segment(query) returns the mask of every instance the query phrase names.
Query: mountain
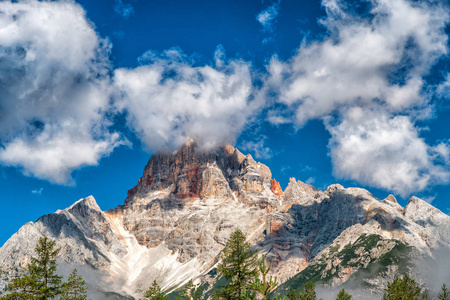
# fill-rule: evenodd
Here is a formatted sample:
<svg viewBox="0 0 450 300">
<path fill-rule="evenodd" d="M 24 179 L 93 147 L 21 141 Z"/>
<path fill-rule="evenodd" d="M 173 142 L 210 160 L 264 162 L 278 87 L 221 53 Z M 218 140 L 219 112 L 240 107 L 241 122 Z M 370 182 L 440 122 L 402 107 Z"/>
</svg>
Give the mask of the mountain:
<svg viewBox="0 0 450 300">
<path fill-rule="evenodd" d="M 283 293 L 292 287 L 299 289 L 309 280 L 321 282 L 328 286 L 337 286 L 351 282 L 356 278 L 368 289 L 375 292 L 398 272 L 412 272 L 417 262 L 424 258 L 433 259 L 435 251 L 450 246 L 450 217 L 422 200 L 412 197 L 403 209 L 392 195 L 383 200 L 377 199 L 365 189 L 345 188 L 338 184 L 331 185 L 324 191 L 291 178 L 284 192 L 272 175 L 270 169 L 229 145 L 213 149 L 200 149 L 194 141 L 190 141 L 177 151 L 159 153 L 152 156 L 136 186 L 129 190 L 123 205 L 108 211 L 102 211 L 92 196 L 79 200 L 69 207 L 27 223 L 0 248 L 0 263 L 2 287 L 27 265 L 39 236 L 46 235 L 56 240 L 61 249 L 58 265 L 62 273 L 67 274 L 76 266 L 89 284 L 92 299 L 116 299 L 128 297 L 139 298 L 154 279 L 164 290 L 170 291 L 180 287 L 190 279 L 213 286 L 215 279 L 214 270 L 229 235 L 237 227 L 241 228 L 258 251 L 266 254 L 281 285 L 277 291 Z"/>
</svg>

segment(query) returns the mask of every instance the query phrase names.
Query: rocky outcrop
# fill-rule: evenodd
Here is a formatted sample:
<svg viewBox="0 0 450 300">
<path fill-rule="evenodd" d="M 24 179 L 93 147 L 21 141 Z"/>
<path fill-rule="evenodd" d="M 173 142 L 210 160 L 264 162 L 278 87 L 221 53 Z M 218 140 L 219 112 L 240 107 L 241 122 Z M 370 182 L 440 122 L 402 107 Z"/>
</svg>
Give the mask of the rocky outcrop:
<svg viewBox="0 0 450 300">
<path fill-rule="evenodd" d="M 340 254 L 345 245 L 358 245 L 357 241 L 362 235 L 379 237 L 379 250 L 361 250 L 361 257 L 371 255 L 374 261 L 391 250 L 398 243 L 410 247 L 422 255 L 431 256 L 436 248 L 450 246 L 450 218 L 424 201 L 413 197 L 403 209 L 392 195 L 381 201 L 364 189 L 344 187 L 338 184 L 331 185 L 324 191 L 292 178 L 284 191 L 272 175 L 269 168 L 229 145 L 206 151 L 198 148 L 194 141 L 190 141 L 177 151 L 156 154 L 151 157 L 135 187 L 130 189 L 123 205 L 107 212 L 102 212 L 92 196 L 82 199 L 65 209 L 42 217 L 34 223 L 27 223 L 7 241 L 0 251 L 0 267 L 5 275 L 3 280 L 10 278 L 27 265 L 39 236 L 47 235 L 55 240 L 62 249 L 59 264 L 68 270 L 74 266 L 81 267 L 96 289 L 136 297 L 155 279 L 166 291 L 177 287 L 192 279 L 203 281 L 220 258 L 220 254 L 231 232 L 237 227 L 241 228 L 260 253 L 265 253 L 272 266 L 272 273 L 282 282 L 322 260 L 326 261 L 320 277 L 332 272 L 340 275 L 331 284 L 342 284 L 355 272 L 368 266 L 362 257 L 355 266 L 340 267 L 339 256 L 330 254 L 331 249 Z"/>
<path fill-rule="evenodd" d="M 283 196 L 283 191 L 279 183 L 274 179 L 272 179 L 271 182 L 271 191 L 281 200 Z"/>
<path fill-rule="evenodd" d="M 310 204 L 316 202 L 317 200 L 321 200 L 326 196 L 323 192 L 316 188 L 311 185 L 298 181 L 294 178 L 290 178 L 288 185 L 284 192 L 283 200 L 283 204 L 289 204 L 293 203 L 302 204 Z"/>
<path fill-rule="evenodd" d="M 268 167 L 255 161 L 250 155 L 245 156 L 238 150 L 229 145 L 204 152 L 191 140 L 180 149 L 172 153 L 162 153 L 153 155 L 144 170 L 144 174 L 139 180 L 137 185 L 128 191 L 128 198 L 124 201 L 126 205 L 135 199 L 154 191 L 166 191 L 179 199 L 198 198 L 202 199 L 210 197 L 232 197 L 233 192 L 241 197 L 237 197 L 248 205 L 277 207 L 276 195 L 271 190 L 271 173 Z"/>
</svg>

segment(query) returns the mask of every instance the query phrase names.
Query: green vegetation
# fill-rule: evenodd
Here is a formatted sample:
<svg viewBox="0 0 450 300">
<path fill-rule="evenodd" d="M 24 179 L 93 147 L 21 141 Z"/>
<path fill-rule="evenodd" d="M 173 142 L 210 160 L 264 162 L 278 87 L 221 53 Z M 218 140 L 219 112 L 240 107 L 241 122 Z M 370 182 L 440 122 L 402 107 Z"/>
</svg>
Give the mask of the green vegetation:
<svg viewBox="0 0 450 300">
<path fill-rule="evenodd" d="M 450 300 L 450 295 L 446 287 L 445 283 L 444 283 L 441 288 L 441 293 L 439 293 L 438 298 L 440 300 Z"/>
<path fill-rule="evenodd" d="M 57 297 L 61 295 L 60 299 L 65 300 L 79 299 L 81 300 L 86 299 L 86 289 L 84 280 L 77 274 L 75 269 L 69 277 L 69 282 L 62 284 L 61 282 L 62 276 L 57 275 L 57 270 L 56 259 L 61 248 L 56 248 L 56 242 L 50 239 L 46 236 L 40 237 L 35 247 L 36 257 L 32 256 L 29 264 L 23 275 L 13 279 L 8 286 L 8 294 L 4 295 L 0 299 L 28 299 L 45 300 Z"/>
<path fill-rule="evenodd" d="M 421 289 L 415 281 L 407 275 L 405 275 L 401 278 L 396 276 L 393 281 L 388 284 L 383 297 L 382 300 L 419 300 L 421 296 Z"/>
<path fill-rule="evenodd" d="M 218 267 L 218 271 L 219 275 L 225 278 L 229 283 L 217 290 L 214 294 L 215 297 L 219 299 L 243 299 L 243 295 L 244 291 L 252 291 L 252 281 L 257 275 L 257 258 L 256 251 L 251 249 L 251 245 L 246 241 L 246 237 L 240 229 L 236 229 L 230 236 L 230 237 L 226 244 L 222 257 L 222 261 Z"/>
<path fill-rule="evenodd" d="M 344 290 L 346 289 L 342 289 L 337 295 L 336 300 L 351 300 L 352 298 L 353 297 Z"/>
<path fill-rule="evenodd" d="M 161 290 L 160 286 L 157 283 L 155 279 L 152 284 L 145 293 L 144 298 L 146 300 L 165 300 L 169 297 L 168 296 L 164 294 Z"/>
<path fill-rule="evenodd" d="M 232 233 L 223 252 L 222 261 L 219 265 L 217 270 L 213 270 L 207 275 L 217 279 L 211 289 L 207 291 L 208 283 L 195 287 L 191 279 L 182 289 L 172 292 L 171 299 L 182 300 L 220 299 L 241 300 L 271 299 L 276 300 L 318 300 L 315 288 L 317 282 L 327 283 L 341 267 L 351 267 L 357 270 L 352 276 L 365 276 L 376 270 L 375 274 L 382 272 L 390 265 L 397 264 L 399 274 L 406 271 L 410 265 L 405 261 L 410 247 L 395 240 L 383 240 L 379 235 L 362 235 L 352 244 L 347 244 L 339 252 L 339 245 L 330 248 L 328 252 L 301 272 L 289 280 L 276 290 L 277 284 L 277 278 L 268 275 L 271 269 L 264 254 L 258 262 L 256 252 L 251 247 L 242 231 L 238 229 Z M 69 276 L 67 282 L 61 284 L 62 277 L 57 274 L 56 258 L 59 253 L 60 249 L 55 247 L 56 243 L 45 236 L 39 239 L 35 247 L 36 257 L 31 257 L 31 261 L 23 275 L 13 279 L 8 286 L 8 293 L 0 299 L 22 299 L 45 300 L 55 298 L 63 300 L 86 300 L 87 287 L 85 282 L 75 268 Z M 414 279 L 406 275 L 395 277 L 393 281 L 388 283 L 382 300 L 422 300 L 431 299 L 427 291 L 423 291 Z M 163 292 L 155 280 L 144 294 L 144 299 L 151 300 L 168 300 L 169 296 Z M 438 300 L 450 300 L 450 295 L 444 283 L 438 296 Z M 335 300 L 351 300 L 352 296 L 343 289 L 336 296 Z M 338 261 L 336 266 L 327 262 Z M 284 292 L 281 296 L 277 293 L 278 291 Z"/>
<path fill-rule="evenodd" d="M 86 300 L 87 298 L 86 294 L 87 290 L 85 281 L 83 280 L 82 276 L 78 275 L 77 270 L 78 269 L 74 269 L 72 273 L 69 275 L 68 280 L 67 282 L 63 284 L 62 289 L 61 300 Z"/>
<path fill-rule="evenodd" d="M 265 255 L 263 255 L 261 260 L 258 262 L 259 272 L 262 276 L 262 280 L 260 280 L 257 275 L 252 285 L 252 289 L 261 294 L 263 298 L 262 299 L 266 300 L 271 291 L 277 286 L 277 278 L 272 278 L 272 276 L 271 275 L 268 279 L 267 276 L 271 268 L 271 266 L 270 265 L 266 265 Z"/>
<path fill-rule="evenodd" d="M 22 275 L 24 276 L 14 278 L 7 288 L 13 292 L 2 297 L 1 299 L 37 299 L 34 295 L 34 291 L 36 280 L 35 278 L 29 275 Z"/>
<path fill-rule="evenodd" d="M 410 247 L 396 240 L 383 240 L 381 236 L 377 235 L 369 235 L 363 234 L 353 243 L 346 244 L 340 252 L 338 245 L 330 247 L 328 253 L 320 257 L 301 272 L 288 280 L 277 288 L 271 295 L 278 293 L 286 296 L 291 288 L 297 293 L 303 290 L 308 282 L 325 284 L 337 276 L 344 268 L 351 268 L 353 272 L 350 278 L 350 281 L 364 282 L 364 278 L 370 278 L 380 275 L 387 271 L 389 266 L 393 265 L 397 265 L 399 269 L 399 274 L 406 274 L 408 270 L 412 265 L 408 257 L 410 251 Z M 340 261 L 335 265 L 329 265 L 329 261 Z M 374 251 L 382 255 L 373 255 Z"/>
<path fill-rule="evenodd" d="M 56 258 L 61 248 L 55 248 L 56 241 L 50 239 L 46 236 L 42 236 L 39 240 L 35 248 L 38 257 L 32 257 L 28 269 L 31 277 L 35 279 L 33 293 L 40 299 L 46 300 L 60 294 L 62 286 L 61 283 L 62 276 L 56 274 L 57 267 L 56 262 Z"/>
<path fill-rule="evenodd" d="M 202 299 L 202 290 L 201 286 L 195 288 L 193 283 L 191 279 L 186 285 L 182 291 L 179 297 L 176 297 L 176 300 L 198 300 Z"/>
<path fill-rule="evenodd" d="M 297 299 L 302 300 L 317 300 L 317 297 L 315 289 L 315 284 L 311 282 L 309 282 L 305 284 L 305 288 L 304 291 L 298 294 Z M 321 298 L 320 300 L 322 300 Z"/>
</svg>

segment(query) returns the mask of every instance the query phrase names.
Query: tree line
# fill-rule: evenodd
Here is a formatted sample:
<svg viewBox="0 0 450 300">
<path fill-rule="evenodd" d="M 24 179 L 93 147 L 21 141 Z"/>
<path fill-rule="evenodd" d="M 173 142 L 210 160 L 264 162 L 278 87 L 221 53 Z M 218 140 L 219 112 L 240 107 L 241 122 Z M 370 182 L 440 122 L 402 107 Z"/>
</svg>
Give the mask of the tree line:
<svg viewBox="0 0 450 300">
<path fill-rule="evenodd" d="M 257 253 L 246 240 L 246 237 L 240 229 L 236 229 L 230 236 L 227 242 L 222 255 L 222 262 L 217 266 L 218 274 L 226 279 L 228 283 L 218 288 L 212 295 L 213 300 L 255 300 L 259 299 L 268 300 L 270 295 L 278 285 L 276 277 L 268 276 L 271 267 L 266 262 L 265 256 L 258 260 Z M 427 300 L 431 299 L 427 291 L 423 291 L 416 281 L 407 275 L 400 277 L 395 277 L 392 281 L 388 283 L 383 295 L 382 300 Z M 274 300 L 324 300 L 317 298 L 314 283 L 310 282 L 305 285 L 304 291 L 298 292 L 291 290 L 283 298 L 278 295 L 272 298 Z M 191 280 L 184 288 L 177 300 L 199 300 L 204 298 L 200 287 L 194 287 Z M 165 300 L 169 297 L 162 292 L 155 280 L 151 287 L 145 292 L 144 299 L 149 300 Z M 438 300 L 450 300 L 450 295 L 445 284 L 443 284 L 441 292 L 438 296 Z M 343 289 L 337 293 L 335 300 L 351 300 L 352 296 Z"/>
<path fill-rule="evenodd" d="M 266 300 L 270 299 L 277 300 L 324 300 L 317 298 L 314 283 L 310 282 L 306 284 L 304 290 L 300 292 L 291 289 L 284 297 L 275 296 L 271 299 L 270 295 L 278 285 L 277 278 L 268 275 L 271 267 L 267 263 L 264 254 L 259 260 L 256 252 L 246 240 L 246 235 L 238 228 L 230 236 L 223 251 L 222 260 L 217 269 L 220 276 L 226 279 L 227 283 L 214 291 L 211 299 L 218 300 L 254 300 L 261 299 Z M 42 300 L 57 298 L 64 300 L 86 300 L 87 287 L 85 282 L 75 268 L 68 277 L 67 282 L 62 282 L 62 276 L 57 275 L 57 268 L 56 259 L 60 251 L 54 240 L 50 240 L 46 235 L 38 239 L 35 249 L 36 256 L 32 256 L 25 272 L 20 276 L 13 278 L 8 287 L 8 293 L 0 298 L 0 299 L 19 300 L 25 299 Z M 405 275 L 401 277 L 396 277 L 387 284 L 382 300 L 427 300 L 431 299 L 427 292 L 423 290 L 411 277 Z M 191 279 L 184 287 L 176 300 L 199 300 L 204 298 L 201 286 L 195 287 Z M 155 279 L 143 296 L 144 300 L 167 300 L 168 295 L 163 293 Z M 444 283 L 437 298 L 441 300 L 450 300 L 450 293 Z M 343 289 L 336 296 L 335 300 L 351 300 L 352 296 Z"/>
</svg>

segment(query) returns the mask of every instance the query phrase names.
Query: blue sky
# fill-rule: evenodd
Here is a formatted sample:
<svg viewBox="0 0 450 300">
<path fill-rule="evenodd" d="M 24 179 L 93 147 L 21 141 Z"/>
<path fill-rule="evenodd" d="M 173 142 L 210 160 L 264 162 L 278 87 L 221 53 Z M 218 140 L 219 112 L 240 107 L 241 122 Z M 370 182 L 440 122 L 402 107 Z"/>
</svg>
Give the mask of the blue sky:
<svg viewBox="0 0 450 300">
<path fill-rule="evenodd" d="M 448 214 L 450 191 L 449 96 L 450 92 L 449 57 L 450 8 L 447 1 L 372 0 L 364 1 L 325 0 L 321 1 L 174 1 L 113 0 L 79 1 L 29 1 L 0 2 L 0 185 L 2 199 L 0 244 L 4 242 L 26 222 L 68 206 L 80 198 L 93 194 L 102 209 L 107 210 L 123 203 L 127 190 L 135 185 L 152 153 L 164 148 L 175 149 L 189 137 L 195 137 L 203 147 L 211 147 L 228 141 L 270 167 L 274 176 L 285 189 L 290 176 L 324 189 L 331 183 L 368 188 L 380 200 L 392 192 L 404 206 L 411 195 L 418 195 Z"/>
</svg>

